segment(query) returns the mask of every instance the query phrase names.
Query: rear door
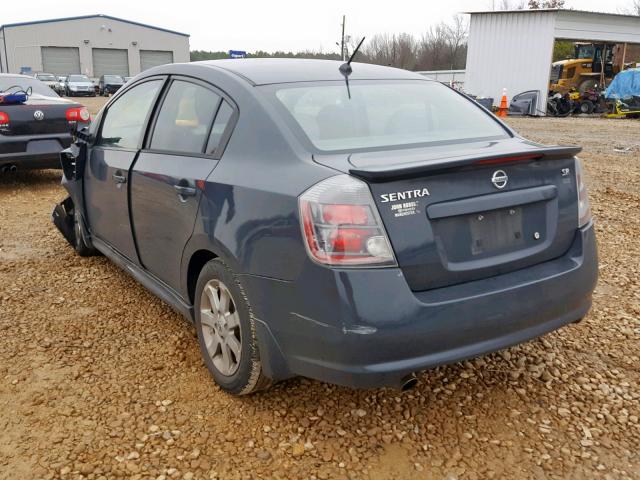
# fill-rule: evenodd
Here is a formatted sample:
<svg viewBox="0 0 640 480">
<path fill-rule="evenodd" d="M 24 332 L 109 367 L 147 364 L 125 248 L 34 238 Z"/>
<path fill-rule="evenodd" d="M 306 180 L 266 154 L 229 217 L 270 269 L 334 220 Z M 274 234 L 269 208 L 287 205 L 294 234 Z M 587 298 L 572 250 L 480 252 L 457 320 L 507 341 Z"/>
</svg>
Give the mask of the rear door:
<svg viewBox="0 0 640 480">
<path fill-rule="evenodd" d="M 180 284 L 180 270 L 183 249 L 192 233 L 205 179 L 216 166 L 221 153 L 220 146 L 233 117 L 234 111 L 229 101 L 224 99 L 222 94 L 210 85 L 191 79 L 175 77 L 167 88 L 153 123 L 153 129 L 146 146 L 133 166 L 131 173 L 131 208 L 134 232 L 141 262 L 144 267 L 163 282 L 178 291 Z"/>
<path fill-rule="evenodd" d="M 145 129 L 153 107 L 165 80 L 161 77 L 153 77 L 134 86 L 114 101 L 102 115 L 102 121 L 96 142 L 90 149 L 88 167 L 85 171 L 84 190 L 87 216 L 92 234 L 107 243 L 124 256 L 133 261 L 138 262 L 131 229 L 127 190 L 130 168 L 138 154 L 143 140 Z"/>
</svg>

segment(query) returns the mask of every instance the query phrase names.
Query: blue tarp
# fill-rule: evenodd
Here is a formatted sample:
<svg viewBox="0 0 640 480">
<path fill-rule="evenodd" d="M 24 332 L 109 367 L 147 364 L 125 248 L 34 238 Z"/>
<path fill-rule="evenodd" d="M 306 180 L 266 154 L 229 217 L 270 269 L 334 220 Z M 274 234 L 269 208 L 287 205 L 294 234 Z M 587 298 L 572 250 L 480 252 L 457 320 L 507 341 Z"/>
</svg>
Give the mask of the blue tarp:
<svg viewBox="0 0 640 480">
<path fill-rule="evenodd" d="M 631 69 L 625 70 L 617 74 L 605 92 L 605 97 L 608 99 L 628 99 L 635 96 L 640 98 L 640 68 Z"/>
</svg>

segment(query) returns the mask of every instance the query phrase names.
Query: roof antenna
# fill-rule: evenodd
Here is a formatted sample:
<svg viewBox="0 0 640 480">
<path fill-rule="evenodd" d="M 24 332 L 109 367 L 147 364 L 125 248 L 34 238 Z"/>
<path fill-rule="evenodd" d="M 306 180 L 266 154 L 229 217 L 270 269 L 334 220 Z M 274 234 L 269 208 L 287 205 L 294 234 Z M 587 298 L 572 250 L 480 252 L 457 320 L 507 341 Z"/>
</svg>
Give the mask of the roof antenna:
<svg viewBox="0 0 640 480">
<path fill-rule="evenodd" d="M 363 37 L 355 49 L 347 62 L 340 65 L 339 70 L 345 78 L 346 85 L 348 93 L 348 98 L 351 99 L 349 83 L 348 77 L 352 72 L 352 68 L 350 64 L 359 50 L 366 37 Z"/>
</svg>

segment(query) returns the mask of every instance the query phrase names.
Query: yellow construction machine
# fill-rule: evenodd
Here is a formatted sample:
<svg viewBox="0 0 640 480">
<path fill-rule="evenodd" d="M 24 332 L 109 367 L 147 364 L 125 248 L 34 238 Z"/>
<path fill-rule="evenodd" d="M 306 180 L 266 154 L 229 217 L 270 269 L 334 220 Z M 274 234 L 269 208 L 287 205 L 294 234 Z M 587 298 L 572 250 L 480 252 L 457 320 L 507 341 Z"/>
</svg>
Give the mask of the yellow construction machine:
<svg viewBox="0 0 640 480">
<path fill-rule="evenodd" d="M 574 89 L 583 94 L 589 90 L 593 90 L 598 84 L 602 89 L 622 68 L 623 62 L 614 62 L 614 52 L 621 47 L 613 44 L 605 44 L 577 42 L 575 46 L 575 58 L 558 61 L 552 64 L 549 89 L 551 92 L 564 94 Z"/>
</svg>

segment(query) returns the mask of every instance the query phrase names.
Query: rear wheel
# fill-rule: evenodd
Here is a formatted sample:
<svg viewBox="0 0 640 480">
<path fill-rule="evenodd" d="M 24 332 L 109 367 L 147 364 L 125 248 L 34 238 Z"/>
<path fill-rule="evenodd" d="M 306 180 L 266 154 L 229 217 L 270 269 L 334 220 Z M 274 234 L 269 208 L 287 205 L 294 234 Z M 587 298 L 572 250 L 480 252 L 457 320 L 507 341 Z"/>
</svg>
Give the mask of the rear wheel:
<svg viewBox="0 0 640 480">
<path fill-rule="evenodd" d="M 210 260 L 203 268 L 197 282 L 194 301 L 195 313 L 195 324 L 201 351 L 205 364 L 216 382 L 226 392 L 236 395 L 245 395 L 267 387 L 271 381 L 263 375 L 255 329 L 255 325 L 248 300 L 239 282 L 227 266 L 219 259 Z"/>
</svg>

